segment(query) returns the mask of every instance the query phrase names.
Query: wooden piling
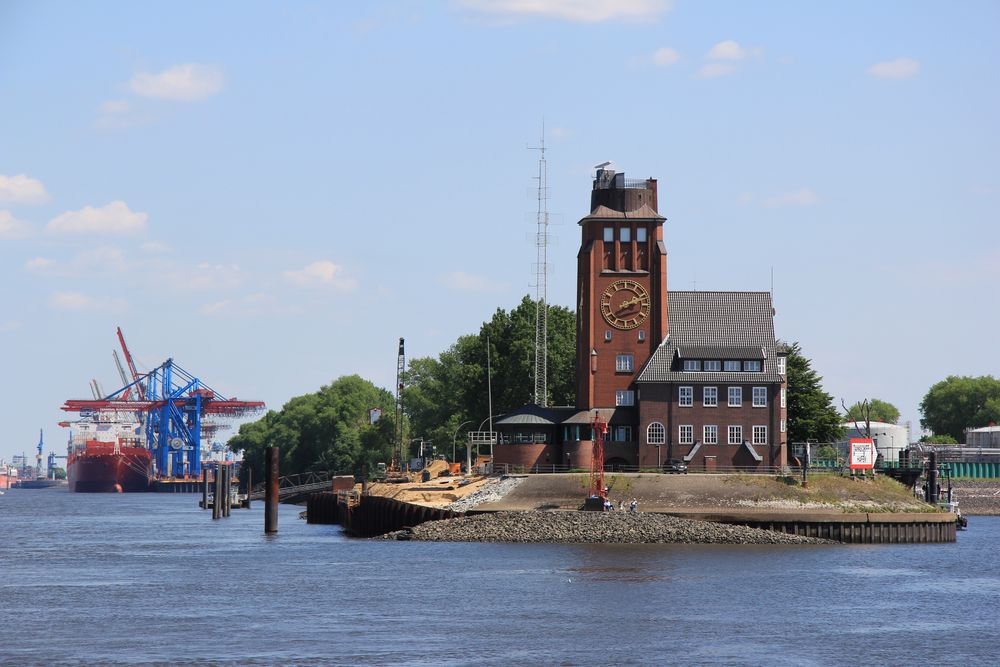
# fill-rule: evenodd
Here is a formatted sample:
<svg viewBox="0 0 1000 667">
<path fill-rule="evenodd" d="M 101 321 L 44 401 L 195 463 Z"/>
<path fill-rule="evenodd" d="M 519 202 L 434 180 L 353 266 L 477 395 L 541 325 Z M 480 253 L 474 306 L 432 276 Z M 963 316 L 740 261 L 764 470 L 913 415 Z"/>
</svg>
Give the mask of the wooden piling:
<svg viewBox="0 0 1000 667">
<path fill-rule="evenodd" d="M 247 509 L 251 508 L 252 480 L 252 469 L 247 465 L 245 474 L 246 478 L 246 495 L 243 504 L 243 508 Z"/>
<path fill-rule="evenodd" d="M 227 518 L 230 516 L 231 506 L 231 466 L 227 465 L 222 469 L 224 470 L 223 477 L 222 516 Z"/>
<path fill-rule="evenodd" d="M 279 473 L 279 447 L 267 447 L 266 454 L 265 495 L 265 533 L 277 533 L 278 527 Z"/>
<path fill-rule="evenodd" d="M 201 505 L 203 509 L 208 509 L 208 471 L 207 467 L 202 469 L 202 503 Z"/>
<path fill-rule="evenodd" d="M 221 517 L 222 476 L 221 465 L 217 465 L 214 477 L 214 494 L 212 506 L 212 516 L 213 520 Z"/>
</svg>

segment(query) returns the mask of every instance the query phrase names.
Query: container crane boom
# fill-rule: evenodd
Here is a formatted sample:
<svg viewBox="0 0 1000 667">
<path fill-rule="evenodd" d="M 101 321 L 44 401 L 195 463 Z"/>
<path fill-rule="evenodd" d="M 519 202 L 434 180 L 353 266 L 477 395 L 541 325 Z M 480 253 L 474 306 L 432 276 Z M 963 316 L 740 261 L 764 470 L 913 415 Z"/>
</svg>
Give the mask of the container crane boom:
<svg viewBox="0 0 1000 667">
<path fill-rule="evenodd" d="M 121 328 L 117 326 L 117 335 L 127 364 L 131 373 L 133 382 L 137 388 L 140 400 L 145 400 L 145 392 L 142 384 L 138 382 L 140 378 L 132 357 L 127 347 Z"/>
</svg>

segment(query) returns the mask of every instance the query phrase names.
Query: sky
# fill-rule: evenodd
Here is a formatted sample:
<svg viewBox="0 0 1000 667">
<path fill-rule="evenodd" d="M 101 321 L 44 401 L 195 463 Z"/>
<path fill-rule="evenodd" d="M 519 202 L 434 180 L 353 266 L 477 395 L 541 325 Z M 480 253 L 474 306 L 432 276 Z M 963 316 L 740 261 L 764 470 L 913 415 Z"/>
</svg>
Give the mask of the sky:
<svg viewBox="0 0 1000 667">
<path fill-rule="evenodd" d="M 43 428 L 47 450 L 64 450 L 63 400 L 89 397 L 92 378 L 108 393 L 121 385 L 111 354 L 120 325 L 141 369 L 154 368 L 169 357 L 225 396 L 266 401 L 269 409 L 355 372 L 388 389 L 394 385 L 398 337 L 405 337 L 407 357 L 435 356 L 492 315 L 534 293 L 538 154 L 543 125 L 548 168 L 549 302 L 573 308 L 580 218 L 588 213 L 593 166 L 609 159 L 630 178 L 658 178 L 671 289 L 768 290 L 773 286 L 778 337 L 798 342 L 838 404 L 873 396 L 894 403 L 917 430 L 920 400 L 932 384 L 950 375 L 1000 375 L 1000 169 L 999 4 L 994 2 L 736 2 L 644 0 L 467 0 L 415 2 L 61 2 L 4 0 L 0 9 L 0 459 L 32 451 Z"/>
</svg>

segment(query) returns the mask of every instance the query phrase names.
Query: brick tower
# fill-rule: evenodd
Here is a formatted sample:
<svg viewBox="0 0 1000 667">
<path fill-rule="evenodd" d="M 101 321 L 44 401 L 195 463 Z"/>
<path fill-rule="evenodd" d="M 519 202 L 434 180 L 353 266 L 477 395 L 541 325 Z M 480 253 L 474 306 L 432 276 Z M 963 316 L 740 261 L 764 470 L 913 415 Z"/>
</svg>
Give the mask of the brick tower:
<svg viewBox="0 0 1000 667">
<path fill-rule="evenodd" d="M 623 173 L 617 173 L 606 164 L 598 166 L 592 189 L 590 214 L 579 221 L 583 233 L 578 258 L 577 344 L 577 409 L 582 410 L 636 406 L 637 402 L 635 377 L 667 334 L 667 257 L 663 237 L 663 218 L 657 211 L 657 183 L 655 179 L 638 180 L 625 178 Z M 638 418 L 626 420 L 638 426 Z M 635 409 L 618 411 L 627 414 Z"/>
</svg>

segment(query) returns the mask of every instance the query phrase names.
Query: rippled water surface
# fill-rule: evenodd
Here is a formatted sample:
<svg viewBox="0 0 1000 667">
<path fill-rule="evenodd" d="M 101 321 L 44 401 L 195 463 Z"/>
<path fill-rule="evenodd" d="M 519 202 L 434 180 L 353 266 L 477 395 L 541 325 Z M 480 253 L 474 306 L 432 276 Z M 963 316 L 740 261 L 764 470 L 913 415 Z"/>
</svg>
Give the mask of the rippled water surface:
<svg viewBox="0 0 1000 667">
<path fill-rule="evenodd" d="M 302 508 L 282 505 L 278 536 L 264 537 L 262 503 L 214 523 L 192 495 L 88 495 L 56 490 L 12 490 L 0 499 L 0 600 L 3 604 L 0 664 L 174 664 L 195 663 L 277 665 L 730 665 L 994 665 L 1000 662 L 1000 518 L 973 517 L 957 544 L 898 546 L 617 546 L 449 544 L 350 540 L 335 526 L 310 526 L 296 517 Z"/>
</svg>

